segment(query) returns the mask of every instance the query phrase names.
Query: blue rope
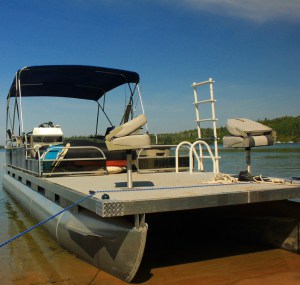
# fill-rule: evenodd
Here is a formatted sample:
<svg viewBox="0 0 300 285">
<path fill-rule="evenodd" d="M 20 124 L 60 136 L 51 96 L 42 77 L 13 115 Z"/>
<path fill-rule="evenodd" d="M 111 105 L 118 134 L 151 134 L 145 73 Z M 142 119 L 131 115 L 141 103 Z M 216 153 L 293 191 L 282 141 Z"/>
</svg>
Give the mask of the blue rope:
<svg viewBox="0 0 300 285">
<path fill-rule="evenodd" d="M 29 232 L 38 227 L 44 224 L 50 220 L 56 217 L 66 211 L 78 204 L 90 198 L 95 195 L 95 193 L 94 191 L 90 191 L 90 195 L 84 197 L 76 202 L 72 204 L 55 214 L 40 222 L 33 226 L 18 234 L 4 242 L 0 244 L 0 248 L 8 244 L 13 241 Z"/>
<path fill-rule="evenodd" d="M 201 185 L 182 186 L 164 187 L 157 187 L 139 188 L 135 188 L 131 189 L 125 188 L 118 190 L 113 189 L 111 190 L 103 190 L 89 191 L 89 195 L 84 197 L 76 202 L 70 205 L 57 213 L 42 221 L 33 226 L 18 234 L 4 242 L 0 244 L 0 248 L 8 244 L 13 241 L 29 232 L 38 227 L 44 224 L 50 220 L 61 214 L 66 211 L 78 204 L 90 198 L 96 194 L 98 193 L 117 192 L 141 191 L 160 190 L 171 190 L 178 189 L 195 188 L 211 186 L 223 186 L 223 184 L 203 184 Z M 241 184 L 250 183 L 248 182 L 237 182 L 233 184 Z"/>
</svg>

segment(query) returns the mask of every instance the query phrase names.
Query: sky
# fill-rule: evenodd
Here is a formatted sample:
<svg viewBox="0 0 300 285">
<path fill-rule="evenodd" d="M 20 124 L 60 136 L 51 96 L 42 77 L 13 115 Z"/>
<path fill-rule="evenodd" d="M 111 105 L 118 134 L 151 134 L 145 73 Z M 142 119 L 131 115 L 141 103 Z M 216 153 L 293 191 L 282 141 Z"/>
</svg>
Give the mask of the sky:
<svg viewBox="0 0 300 285">
<path fill-rule="evenodd" d="M 67 64 L 102 66 L 135 71 L 139 73 L 141 90 L 150 133 L 176 132 L 196 128 L 192 83 L 205 81 L 213 77 L 218 122 L 217 126 L 224 126 L 228 118 L 243 117 L 255 120 L 266 118 L 270 119 L 285 116 L 298 116 L 300 103 L 300 0 L 239 0 L 59 0 L 0 0 L 0 115 L 0 144 L 4 144 L 5 140 L 6 97 L 16 71 L 25 66 Z M 40 123 L 50 121 L 61 125 L 66 135 L 88 135 L 94 133 L 94 122 L 96 106 L 76 101 L 46 99 L 40 102 L 24 101 L 24 130 L 29 131 Z M 199 92 L 200 99 L 208 99 L 209 95 L 208 89 L 204 86 Z M 210 106 L 204 106 L 200 109 L 202 117 L 211 117 L 208 113 Z M 50 109 L 50 103 L 54 103 L 55 115 Z"/>
</svg>

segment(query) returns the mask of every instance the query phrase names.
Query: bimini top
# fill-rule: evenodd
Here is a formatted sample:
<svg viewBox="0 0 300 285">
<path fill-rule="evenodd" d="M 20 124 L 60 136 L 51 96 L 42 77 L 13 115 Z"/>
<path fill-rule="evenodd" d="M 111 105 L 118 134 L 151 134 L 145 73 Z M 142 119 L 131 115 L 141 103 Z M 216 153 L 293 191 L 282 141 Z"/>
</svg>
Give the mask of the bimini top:
<svg viewBox="0 0 300 285">
<path fill-rule="evenodd" d="M 104 94 L 120 85 L 139 82 L 139 75 L 135 72 L 101 67 L 74 65 L 54 65 L 52 66 L 38 66 L 26 67 L 18 71 L 9 91 L 8 98 L 19 96 L 19 91 L 16 85 L 17 80 L 20 80 L 21 97 L 36 96 L 65 97 L 98 101 Z"/>
</svg>

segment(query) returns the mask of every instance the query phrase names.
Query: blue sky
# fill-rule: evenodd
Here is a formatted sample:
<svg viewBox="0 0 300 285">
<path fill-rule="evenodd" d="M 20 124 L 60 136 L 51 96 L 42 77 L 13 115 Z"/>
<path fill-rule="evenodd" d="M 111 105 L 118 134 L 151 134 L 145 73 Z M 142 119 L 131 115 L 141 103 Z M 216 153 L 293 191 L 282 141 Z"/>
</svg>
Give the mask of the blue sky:
<svg viewBox="0 0 300 285">
<path fill-rule="evenodd" d="M 4 143 L 5 129 L 5 114 L 6 96 L 16 71 L 24 66 L 58 64 L 77 64 L 101 66 L 132 70 L 138 72 L 141 78 L 140 86 L 151 133 L 172 132 L 196 128 L 193 101 L 193 91 L 190 85 L 194 82 L 206 81 L 211 76 L 215 81 L 215 91 L 218 126 L 224 126 L 227 118 L 244 117 L 256 120 L 290 115 L 294 116 L 299 115 L 300 99 L 300 1 L 296 0 L 277 1 L 193 0 L 51 0 L 0 0 L 0 96 L 1 100 L 0 143 Z M 61 125 L 60 120 L 67 119 L 62 128 L 67 135 L 93 133 L 84 124 L 90 113 L 90 106 L 81 111 L 82 103 L 68 103 L 64 100 L 57 101 L 61 115 L 53 117 L 48 108 L 48 100 L 39 105 L 28 105 L 24 115 L 26 131 L 38 124 L 49 120 Z M 88 112 L 79 123 L 74 123 L 74 119 L 84 111 Z M 40 113 L 35 121 L 33 114 Z M 209 96 L 206 89 L 203 97 Z M 29 111 L 33 106 L 33 112 Z"/>
</svg>

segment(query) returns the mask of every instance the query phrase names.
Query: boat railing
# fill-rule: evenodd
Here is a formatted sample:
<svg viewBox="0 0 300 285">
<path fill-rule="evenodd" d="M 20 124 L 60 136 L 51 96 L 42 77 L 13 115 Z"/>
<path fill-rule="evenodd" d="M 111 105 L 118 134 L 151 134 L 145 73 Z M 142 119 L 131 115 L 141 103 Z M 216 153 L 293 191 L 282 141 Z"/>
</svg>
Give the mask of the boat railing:
<svg viewBox="0 0 300 285">
<path fill-rule="evenodd" d="M 11 135 L 11 137 L 9 137 L 6 141 L 6 146 L 15 147 L 19 147 L 23 145 L 23 138 L 24 138 L 23 136 L 19 136 Z"/>
<path fill-rule="evenodd" d="M 190 173 L 193 173 L 194 167 L 194 156 L 197 160 L 197 165 L 198 171 L 204 171 L 203 159 L 211 159 L 213 166 L 213 170 L 214 174 L 219 172 L 218 163 L 215 162 L 220 158 L 218 157 L 216 158 L 213 154 L 209 145 L 205 141 L 201 140 L 198 140 L 193 143 L 187 142 L 189 141 L 184 141 L 179 144 L 178 145 L 176 149 L 176 172 L 178 172 L 178 156 L 179 150 L 181 146 L 186 145 L 189 147 L 189 169 Z M 209 155 L 203 155 L 202 146 L 205 146 Z M 200 152 L 199 154 L 197 153 L 196 146 L 198 145 Z"/>
<path fill-rule="evenodd" d="M 153 145 L 149 148 L 144 148 L 140 149 L 137 153 L 136 166 L 138 172 L 147 171 L 175 171 L 176 167 L 176 160 L 180 160 L 181 163 L 180 170 L 184 170 L 188 169 L 188 152 L 186 156 L 182 155 L 176 159 L 175 150 L 178 145 Z"/>
<path fill-rule="evenodd" d="M 100 148 L 93 146 L 63 146 L 65 147 L 58 146 L 54 147 L 48 148 L 41 156 L 38 150 L 38 155 L 41 167 L 39 170 L 39 176 L 63 175 L 82 174 L 91 174 L 100 172 L 104 174 L 106 173 L 106 157 L 104 153 Z M 65 155 L 69 152 L 73 150 L 77 150 L 86 151 L 95 151 L 99 156 L 94 155 L 91 157 L 84 156 L 76 157 L 69 157 Z M 51 157 L 51 153 L 56 154 L 56 157 Z"/>
<path fill-rule="evenodd" d="M 180 143 L 176 146 L 175 155 L 175 160 L 176 158 L 175 165 L 175 170 L 178 174 L 179 170 L 179 157 L 180 149 L 183 147 L 187 147 L 189 150 L 189 166 L 191 169 L 191 165 L 193 165 L 193 157 L 197 157 L 196 158 L 198 162 L 198 165 L 200 165 L 200 159 L 198 154 L 197 153 L 195 148 L 192 148 L 192 143 L 191 143 L 187 141 L 184 141 Z M 192 153 L 195 154 L 191 156 L 190 154 L 190 150 L 192 150 Z"/>
</svg>

